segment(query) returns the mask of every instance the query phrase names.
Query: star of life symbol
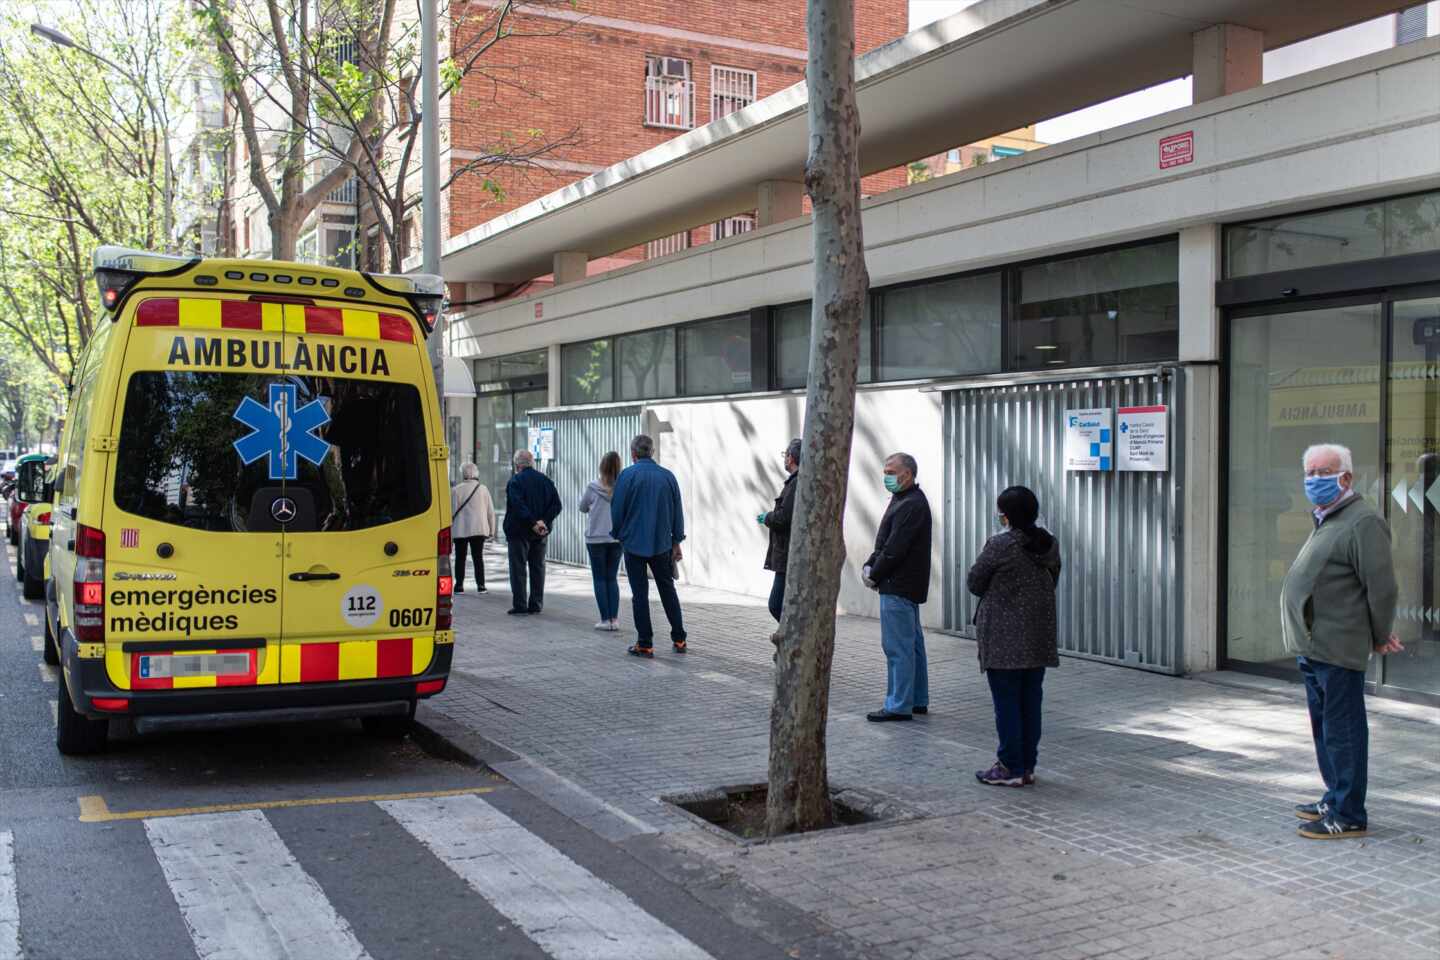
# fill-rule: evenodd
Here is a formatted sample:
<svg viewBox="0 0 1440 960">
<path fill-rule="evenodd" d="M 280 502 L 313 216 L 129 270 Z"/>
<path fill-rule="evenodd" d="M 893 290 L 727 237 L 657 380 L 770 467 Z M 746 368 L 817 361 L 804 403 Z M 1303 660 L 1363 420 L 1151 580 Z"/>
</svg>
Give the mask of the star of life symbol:
<svg viewBox="0 0 1440 960">
<path fill-rule="evenodd" d="M 268 477 L 272 480 L 295 480 L 298 476 L 297 456 L 317 465 L 321 463 L 330 445 L 312 433 L 330 421 L 330 416 L 320 401 L 313 400 L 297 409 L 297 387 L 292 384 L 271 383 L 269 387 L 269 403 L 268 407 L 246 396 L 233 415 L 236 420 L 251 428 L 252 432 L 233 443 L 244 464 L 248 465 L 263 457 L 268 457 Z"/>
</svg>

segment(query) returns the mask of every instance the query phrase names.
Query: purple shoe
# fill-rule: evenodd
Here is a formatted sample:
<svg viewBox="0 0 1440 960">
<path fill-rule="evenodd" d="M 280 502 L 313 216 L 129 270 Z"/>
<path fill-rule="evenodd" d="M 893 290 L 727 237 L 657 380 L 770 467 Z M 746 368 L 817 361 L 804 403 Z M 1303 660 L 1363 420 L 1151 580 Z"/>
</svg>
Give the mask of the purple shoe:
<svg viewBox="0 0 1440 960">
<path fill-rule="evenodd" d="M 1017 787 L 1024 786 L 1024 779 L 1023 774 L 1010 772 L 998 759 L 989 770 L 977 771 L 975 775 L 980 782 L 988 785 Z"/>
</svg>

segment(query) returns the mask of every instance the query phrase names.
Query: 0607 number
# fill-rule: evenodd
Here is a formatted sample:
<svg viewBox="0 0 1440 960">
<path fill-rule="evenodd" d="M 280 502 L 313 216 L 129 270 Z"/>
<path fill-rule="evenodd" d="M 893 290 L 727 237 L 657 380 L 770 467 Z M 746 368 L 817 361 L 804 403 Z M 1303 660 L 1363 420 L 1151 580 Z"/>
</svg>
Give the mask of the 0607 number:
<svg viewBox="0 0 1440 960">
<path fill-rule="evenodd" d="M 389 620 L 391 627 L 417 627 L 429 625 L 433 614 L 433 608 L 397 608 L 390 611 Z"/>
</svg>

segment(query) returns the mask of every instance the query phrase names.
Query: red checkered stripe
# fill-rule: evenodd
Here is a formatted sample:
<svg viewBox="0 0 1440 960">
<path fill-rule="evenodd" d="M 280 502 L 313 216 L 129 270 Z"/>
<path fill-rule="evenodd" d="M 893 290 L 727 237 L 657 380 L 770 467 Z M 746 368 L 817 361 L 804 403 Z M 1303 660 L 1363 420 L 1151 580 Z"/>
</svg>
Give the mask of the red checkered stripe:
<svg viewBox="0 0 1440 960">
<path fill-rule="evenodd" d="M 303 310 L 304 333 L 414 343 L 413 324 L 404 316 L 369 310 L 241 300 L 208 301 L 188 298 L 152 298 L 140 302 L 136 310 L 135 325 L 143 327 L 162 326 L 202 329 L 216 329 L 214 304 L 218 302 L 218 329 L 242 330 L 282 329 L 285 317 Z"/>
</svg>

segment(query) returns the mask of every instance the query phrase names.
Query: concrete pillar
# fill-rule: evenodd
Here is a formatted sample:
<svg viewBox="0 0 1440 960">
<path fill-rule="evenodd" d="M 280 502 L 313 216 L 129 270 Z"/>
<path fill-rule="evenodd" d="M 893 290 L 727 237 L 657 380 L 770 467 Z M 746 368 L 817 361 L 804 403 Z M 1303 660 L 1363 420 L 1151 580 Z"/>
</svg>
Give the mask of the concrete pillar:
<svg viewBox="0 0 1440 960">
<path fill-rule="evenodd" d="M 495 284 L 490 282 L 472 281 L 464 283 L 464 301 L 471 302 L 486 300 L 494 297 L 496 293 Z"/>
<path fill-rule="evenodd" d="M 562 402 L 561 344 L 555 343 L 548 346 L 547 351 L 547 407 L 559 407 Z"/>
<path fill-rule="evenodd" d="M 553 270 L 555 286 L 584 280 L 587 275 L 588 256 L 585 252 L 571 251 L 564 251 L 553 254 Z"/>
<path fill-rule="evenodd" d="M 757 227 L 765 227 L 775 223 L 800 217 L 803 213 L 804 184 L 796 181 L 764 181 L 759 184 L 757 190 Z"/>
<path fill-rule="evenodd" d="M 1193 71 L 1192 103 L 1200 103 L 1257 86 L 1263 82 L 1263 67 L 1264 37 L 1261 32 L 1232 24 L 1218 24 L 1192 34 Z"/>
<path fill-rule="evenodd" d="M 1221 279 L 1221 258 L 1222 244 L 1221 229 L 1218 224 L 1204 224 L 1181 229 L 1179 239 L 1178 273 L 1179 283 L 1179 357 L 1182 362 L 1216 361 L 1220 359 L 1220 317 L 1215 298 L 1216 283 Z"/>
</svg>

